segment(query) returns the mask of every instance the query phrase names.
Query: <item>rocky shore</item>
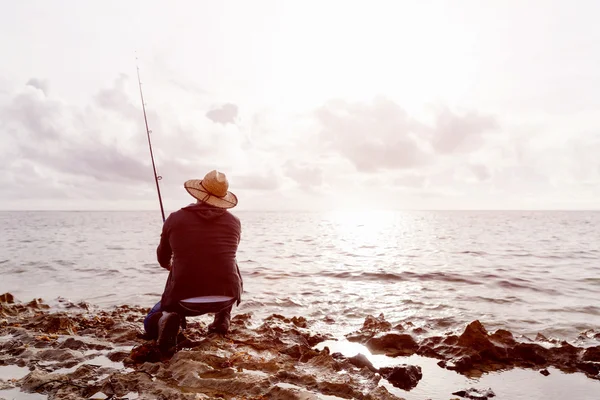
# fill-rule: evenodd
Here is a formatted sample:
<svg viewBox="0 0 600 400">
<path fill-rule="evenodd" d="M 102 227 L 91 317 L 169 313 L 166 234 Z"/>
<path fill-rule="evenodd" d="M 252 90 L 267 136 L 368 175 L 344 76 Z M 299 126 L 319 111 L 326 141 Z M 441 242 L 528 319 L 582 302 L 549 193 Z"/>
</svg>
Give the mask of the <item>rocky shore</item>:
<svg viewBox="0 0 600 400">
<path fill-rule="evenodd" d="M 361 329 L 345 336 L 349 342 L 364 344 L 371 353 L 350 355 L 332 351 L 326 346 L 318 346 L 335 338 L 311 330 L 311 322 L 302 317 L 288 318 L 275 314 L 256 322 L 249 313 L 234 315 L 230 332 L 226 335 L 207 334 L 205 323 L 192 321 L 178 339 L 177 348 L 167 354 L 161 354 L 153 342 L 144 340 L 141 329 L 143 319 L 149 309 L 122 306 L 109 310 L 94 310 L 86 303 L 75 304 L 62 300 L 60 309 L 52 309 L 40 299 L 25 303 L 16 302 L 11 294 L 0 295 L 0 394 L 20 392 L 39 395 L 41 399 L 298 399 L 401 399 L 394 387 L 408 392 L 418 386 L 424 374 L 420 365 L 407 365 L 400 360 L 415 355 L 437 360 L 437 367 L 470 377 L 477 377 L 491 372 L 522 368 L 549 375 L 548 369 L 581 374 L 595 380 L 600 380 L 600 346 L 577 347 L 564 341 L 550 340 L 540 335 L 536 339 L 518 338 L 504 329 L 489 333 L 479 321 L 470 322 L 461 333 L 436 336 L 405 323 L 395 326 L 380 316 L 367 316 Z M 494 390 L 480 391 L 469 388 L 457 387 L 447 393 L 447 398 L 493 398 Z M 383 354 L 399 362 L 395 365 L 375 367 L 370 359 L 371 354 Z M 19 376 L 6 376 L 3 368 Z M 600 345 L 600 334 L 594 337 Z"/>
</svg>

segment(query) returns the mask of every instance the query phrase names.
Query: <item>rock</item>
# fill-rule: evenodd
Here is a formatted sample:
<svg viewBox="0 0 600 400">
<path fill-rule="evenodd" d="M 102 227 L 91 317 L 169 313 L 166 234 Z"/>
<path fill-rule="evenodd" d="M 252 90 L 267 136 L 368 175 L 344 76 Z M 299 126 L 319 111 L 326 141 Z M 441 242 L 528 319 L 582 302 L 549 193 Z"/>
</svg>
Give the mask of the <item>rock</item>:
<svg viewBox="0 0 600 400">
<path fill-rule="evenodd" d="M 56 334 L 65 334 L 74 335 L 77 331 L 77 322 L 64 313 L 56 313 L 58 314 L 41 315 L 33 320 L 29 325 L 30 326 L 38 329 L 45 333 Z"/>
<path fill-rule="evenodd" d="M 519 343 L 510 350 L 511 357 L 538 365 L 542 365 L 546 364 L 549 351 L 545 348 L 537 344 L 531 343 Z"/>
<path fill-rule="evenodd" d="M 107 357 L 110 361 L 115 362 L 121 362 L 131 354 L 123 351 L 115 351 L 107 354 Z"/>
<path fill-rule="evenodd" d="M 148 341 L 138 335 L 146 310 L 139 307 L 123 306 L 108 310 L 82 312 L 76 306 L 69 312 L 50 312 L 39 299 L 27 304 L 0 302 L 1 323 L 0 365 L 17 365 L 35 371 L 14 385 L 36 388 L 38 392 L 52 399 L 60 400 L 86 398 L 129 397 L 134 392 L 142 399 L 159 398 L 178 399 L 235 399 L 243 392 L 248 399 L 279 398 L 317 399 L 326 395 L 367 400 L 398 400 L 379 383 L 386 378 L 394 385 L 409 390 L 419 383 L 423 373 L 418 366 L 403 366 L 377 370 L 363 353 L 348 358 L 339 353 L 331 354 L 327 347 L 320 351 L 315 350 L 314 345 L 332 336 L 316 334 L 308 328 L 312 324 L 303 317 L 286 317 L 274 314 L 264 319 L 262 324 L 249 324 L 250 314 L 241 314 L 232 319 L 232 329 L 227 337 L 206 334 L 206 324 L 191 320 L 183 338 L 187 344 L 171 354 L 161 354 L 153 341 Z M 395 355 L 418 354 L 437 358 L 441 367 L 454 370 L 464 375 L 477 377 L 486 372 L 519 367 L 533 368 L 545 374 L 542 368 L 555 367 L 565 372 L 579 371 L 594 379 L 600 379 L 599 347 L 579 348 L 564 342 L 551 347 L 530 341 L 518 342 L 509 331 L 502 329 L 490 334 L 478 320 L 468 324 L 460 336 L 450 334 L 421 338 L 415 332 L 428 334 L 406 321 L 395 328 L 381 316 L 368 316 L 360 330 L 350 335 L 367 344 L 372 351 Z M 83 362 L 104 354 L 114 362 L 123 362 L 127 369 L 116 366 L 99 366 Z M 133 347 L 130 352 L 114 350 L 116 340 Z M 471 397 L 483 394 L 470 390 L 462 393 Z M 45 373 L 68 367 L 76 367 L 60 373 Z M 112 352 L 89 352 L 107 349 Z"/>
<path fill-rule="evenodd" d="M 419 347 L 415 340 L 411 335 L 402 333 L 383 333 L 372 338 L 367 341 L 366 346 L 373 354 L 385 354 L 392 357 L 399 356 L 408 356 L 414 354 Z"/>
<path fill-rule="evenodd" d="M 354 342 L 364 342 L 370 339 L 378 333 L 390 331 L 392 327 L 392 324 L 385 320 L 383 313 L 382 313 L 377 317 L 370 315 L 366 317 L 362 327 L 359 331 L 350 334 L 346 336 L 347 340 Z"/>
<path fill-rule="evenodd" d="M 39 360 L 50 361 L 55 361 L 60 362 L 71 361 L 82 362 L 84 359 L 81 353 L 68 349 L 48 349 L 38 353 Z"/>
<path fill-rule="evenodd" d="M 589 361 L 600 362 L 600 346 L 596 346 L 594 347 L 590 347 L 585 350 L 583 354 L 583 361 Z"/>
<path fill-rule="evenodd" d="M 467 390 L 463 390 L 452 393 L 454 395 L 469 399 L 480 400 L 487 400 L 493 397 L 495 397 L 495 393 L 493 392 L 491 388 L 486 390 L 479 390 L 472 388 Z"/>
<path fill-rule="evenodd" d="M 377 372 L 377 370 L 373 365 L 371 361 L 364 355 L 360 353 L 350 358 L 349 357 L 348 361 L 358 368 L 363 368 L 365 367 L 374 372 Z"/>
<path fill-rule="evenodd" d="M 479 351 L 491 348 L 495 346 L 490 342 L 487 331 L 480 322 L 477 320 L 470 323 L 466 328 L 462 335 L 458 338 L 457 345 L 463 347 L 473 349 Z"/>
<path fill-rule="evenodd" d="M 576 364 L 578 369 L 583 371 L 584 372 L 589 376 L 594 377 L 598 376 L 599 373 L 600 375 L 600 363 L 592 362 L 581 362 Z"/>
<path fill-rule="evenodd" d="M 490 340 L 495 343 L 499 345 L 508 346 L 513 346 L 517 343 L 513 336 L 511 332 L 507 331 L 508 330 L 499 329 L 491 335 Z"/>
<path fill-rule="evenodd" d="M 550 373 L 547 369 L 544 369 L 540 370 L 540 373 L 545 376 L 551 375 L 550 374 Z"/>
<path fill-rule="evenodd" d="M 124 365 L 149 362 L 152 363 L 161 361 L 163 358 L 163 356 L 156 344 L 149 343 L 151 344 L 144 344 L 137 346 L 132 349 L 128 358 L 124 360 Z"/>
<path fill-rule="evenodd" d="M 87 350 L 88 348 L 87 344 L 84 342 L 80 340 L 69 337 L 63 342 L 59 345 L 59 348 L 65 348 L 75 350 Z"/>
<path fill-rule="evenodd" d="M 389 367 L 384 367 L 379 370 L 380 374 L 393 385 L 402 389 L 408 391 L 416 387 L 422 376 L 421 368 L 419 366 L 407 365 L 399 365 L 401 366 Z"/>
<path fill-rule="evenodd" d="M 10 292 L 9 294 L 8 292 L 1 295 L 0 296 L 0 303 L 4 303 L 13 304 L 14 302 L 14 297 Z"/>
</svg>

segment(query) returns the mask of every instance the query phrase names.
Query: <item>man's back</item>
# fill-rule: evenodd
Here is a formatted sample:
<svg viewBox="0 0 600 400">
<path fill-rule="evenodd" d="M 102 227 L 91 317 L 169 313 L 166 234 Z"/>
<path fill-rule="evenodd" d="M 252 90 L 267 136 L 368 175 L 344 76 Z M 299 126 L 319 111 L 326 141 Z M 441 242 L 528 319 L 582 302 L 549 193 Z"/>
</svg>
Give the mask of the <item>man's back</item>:
<svg viewBox="0 0 600 400">
<path fill-rule="evenodd" d="M 167 269 L 173 255 L 171 270 L 161 302 L 166 309 L 176 305 L 179 300 L 186 298 L 207 295 L 226 295 L 240 299 L 242 290 L 242 280 L 237 265 L 236 254 L 241 234 L 241 225 L 239 219 L 226 210 L 203 204 L 193 204 L 171 214 L 165 223 L 157 252 L 158 262 Z"/>
</svg>

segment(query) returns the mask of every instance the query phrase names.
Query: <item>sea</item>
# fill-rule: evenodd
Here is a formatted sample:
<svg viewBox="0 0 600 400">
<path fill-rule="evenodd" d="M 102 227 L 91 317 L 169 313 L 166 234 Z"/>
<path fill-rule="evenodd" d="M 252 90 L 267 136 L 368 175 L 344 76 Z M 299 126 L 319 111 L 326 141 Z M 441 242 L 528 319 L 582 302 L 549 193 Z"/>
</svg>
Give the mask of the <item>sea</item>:
<svg viewBox="0 0 600 400">
<path fill-rule="evenodd" d="M 408 211 L 348 210 L 331 212 L 271 212 L 233 211 L 242 221 L 242 239 L 238 253 L 238 262 L 244 281 L 243 301 L 232 313 L 252 313 L 257 320 L 274 313 L 289 316 L 302 316 L 313 322 L 313 328 L 342 336 L 359 328 L 367 315 L 383 315 L 390 323 L 412 324 L 432 334 L 461 332 L 469 322 L 479 319 L 489 331 L 501 328 L 533 339 L 539 332 L 549 338 L 576 341 L 600 332 L 600 212 L 574 211 Z M 11 292 L 20 302 L 40 298 L 52 305 L 64 299 L 104 308 L 125 304 L 151 307 L 159 300 L 168 274 L 156 261 L 156 250 L 162 227 L 161 213 L 154 211 L 98 211 L 92 212 L 0 211 L 0 293 Z"/>
</svg>

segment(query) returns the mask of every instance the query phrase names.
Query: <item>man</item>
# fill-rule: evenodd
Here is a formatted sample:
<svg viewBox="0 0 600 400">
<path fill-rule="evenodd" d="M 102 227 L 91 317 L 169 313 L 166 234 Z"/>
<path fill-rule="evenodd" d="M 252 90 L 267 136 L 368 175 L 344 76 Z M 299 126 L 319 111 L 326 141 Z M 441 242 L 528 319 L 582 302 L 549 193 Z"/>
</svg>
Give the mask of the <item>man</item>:
<svg viewBox="0 0 600 400">
<path fill-rule="evenodd" d="M 201 180 L 187 180 L 183 186 L 197 201 L 169 215 L 163 226 L 160 243 L 157 249 L 157 258 L 160 265 L 170 271 L 160 302 L 155 305 L 143 322 L 148 338 L 157 339 L 160 350 L 167 350 L 174 344 L 180 327 L 185 328 L 185 316 L 202 314 L 207 311 L 194 313 L 181 304 L 181 300 L 202 296 L 227 296 L 232 299 L 224 308 L 222 303 L 208 312 L 215 312 L 214 322 L 208 326 L 209 332 L 224 334 L 228 332 L 230 321 L 230 314 L 234 303 L 239 304 L 243 290 L 243 281 L 237 264 L 236 255 L 241 235 L 241 224 L 239 219 L 226 210 L 237 206 L 237 197 L 228 190 L 229 186 L 226 176 L 222 173 L 212 170 Z"/>
</svg>

